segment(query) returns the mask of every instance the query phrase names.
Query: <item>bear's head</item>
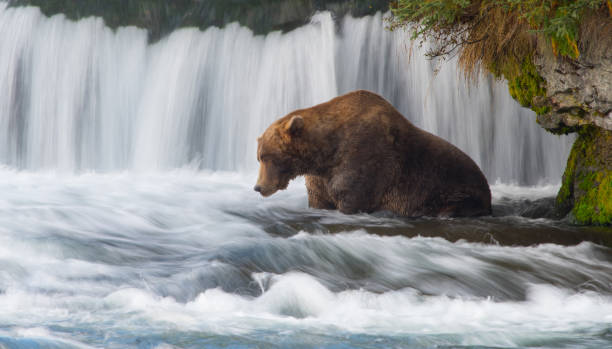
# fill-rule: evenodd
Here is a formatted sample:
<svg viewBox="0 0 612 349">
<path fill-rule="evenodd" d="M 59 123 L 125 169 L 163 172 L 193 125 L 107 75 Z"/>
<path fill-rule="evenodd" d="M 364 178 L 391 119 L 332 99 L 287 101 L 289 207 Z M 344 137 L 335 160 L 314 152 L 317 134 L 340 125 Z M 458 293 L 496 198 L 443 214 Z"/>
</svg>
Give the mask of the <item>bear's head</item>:
<svg viewBox="0 0 612 349">
<path fill-rule="evenodd" d="M 257 158 L 260 164 L 259 176 L 256 184 L 254 190 L 258 192 L 265 197 L 269 196 L 280 190 L 286 189 L 291 180 L 302 173 L 302 159 L 300 149 L 300 139 L 304 130 L 304 119 L 298 115 L 288 115 L 272 124 L 258 139 Z"/>
</svg>

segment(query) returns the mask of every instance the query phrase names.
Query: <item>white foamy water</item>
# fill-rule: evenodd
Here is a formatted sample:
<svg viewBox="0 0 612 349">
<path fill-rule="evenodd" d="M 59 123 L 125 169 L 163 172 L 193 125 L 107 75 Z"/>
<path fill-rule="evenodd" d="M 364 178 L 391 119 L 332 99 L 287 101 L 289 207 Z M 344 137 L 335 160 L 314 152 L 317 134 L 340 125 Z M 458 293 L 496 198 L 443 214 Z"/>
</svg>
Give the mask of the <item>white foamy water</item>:
<svg viewBox="0 0 612 349">
<path fill-rule="evenodd" d="M 600 348 L 610 344 L 606 334 L 612 324 L 612 261 L 609 249 L 590 243 L 567 247 L 550 244 L 528 247 L 507 247 L 434 238 L 401 236 L 421 231 L 432 222 L 360 215 L 354 216 L 308 209 L 303 181 L 294 182 L 287 190 L 264 200 L 250 189 L 255 174 L 213 173 L 184 169 L 161 174 L 67 174 L 0 171 L 0 304 L 0 344 L 19 348 L 31 343 L 60 347 L 135 347 L 137 339 L 155 345 L 199 346 L 204 345 L 261 345 L 267 341 L 283 346 L 317 346 L 337 342 L 378 347 L 408 343 L 415 347 L 449 346 L 564 347 L 578 343 L 582 347 Z M 503 217 L 471 220 L 455 227 L 466 231 L 496 229 L 494 224 L 513 225 Z M 371 226 L 398 230 L 400 235 L 388 236 L 365 233 Z M 455 223 L 447 220 L 433 223 L 440 229 Z M 339 227 L 340 233 L 328 234 Z"/>
</svg>

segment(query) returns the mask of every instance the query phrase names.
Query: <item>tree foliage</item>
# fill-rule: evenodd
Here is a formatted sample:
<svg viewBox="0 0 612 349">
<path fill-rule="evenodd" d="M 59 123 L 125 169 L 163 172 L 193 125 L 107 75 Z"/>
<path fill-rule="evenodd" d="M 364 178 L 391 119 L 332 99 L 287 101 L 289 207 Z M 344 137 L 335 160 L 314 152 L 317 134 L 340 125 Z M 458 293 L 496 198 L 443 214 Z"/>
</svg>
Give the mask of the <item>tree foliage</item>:
<svg viewBox="0 0 612 349">
<path fill-rule="evenodd" d="M 535 34 L 540 33 L 549 39 L 555 54 L 576 59 L 580 54 L 577 43 L 580 23 L 586 12 L 593 11 L 607 7 L 612 17 L 612 4 L 610 0 L 424 0 L 398 0 L 390 5 L 394 16 L 392 27 L 402 26 L 413 22 L 413 38 L 424 36 L 431 36 L 441 41 L 441 50 L 431 53 L 435 55 L 446 54 L 458 47 L 469 44 L 473 41 L 490 39 L 490 34 L 482 38 L 470 37 L 469 32 L 480 25 L 482 21 L 489 20 L 496 17 L 495 12 L 501 13 L 505 22 L 511 21 L 517 24 L 521 30 L 525 30 Z M 511 36 L 515 34 L 511 31 L 504 34 Z"/>
</svg>

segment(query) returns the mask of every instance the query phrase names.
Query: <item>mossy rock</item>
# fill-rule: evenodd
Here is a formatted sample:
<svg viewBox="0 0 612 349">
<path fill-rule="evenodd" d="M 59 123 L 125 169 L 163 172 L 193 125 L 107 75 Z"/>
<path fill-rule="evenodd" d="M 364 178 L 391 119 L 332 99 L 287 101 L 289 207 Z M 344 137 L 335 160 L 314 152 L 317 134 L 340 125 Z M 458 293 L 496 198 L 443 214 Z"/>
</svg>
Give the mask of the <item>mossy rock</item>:
<svg viewBox="0 0 612 349">
<path fill-rule="evenodd" d="M 550 112 L 550 106 L 537 102 L 546 98 L 546 82 L 538 72 L 534 62 L 533 54 L 525 56 L 521 61 L 515 58 L 507 59 L 501 64 L 494 62 L 487 66 L 487 70 L 498 78 L 504 77 L 507 81 L 510 95 L 523 106 L 531 109 L 540 115 Z"/>
<path fill-rule="evenodd" d="M 518 68 L 515 73 L 507 73 L 509 93 L 516 100 L 524 107 L 530 108 L 539 115 L 544 114 L 550 111 L 549 106 L 540 106 L 534 103 L 534 98 L 546 96 L 545 80 L 539 75 L 533 62 L 533 58 L 528 55 L 523 61 Z"/>
<path fill-rule="evenodd" d="M 575 222 L 581 224 L 608 225 L 612 224 L 612 132 L 593 126 L 589 126 L 581 129 L 571 151 L 563 178 L 562 186 L 558 194 L 556 204 L 560 213 L 564 215 L 570 212 Z"/>
</svg>

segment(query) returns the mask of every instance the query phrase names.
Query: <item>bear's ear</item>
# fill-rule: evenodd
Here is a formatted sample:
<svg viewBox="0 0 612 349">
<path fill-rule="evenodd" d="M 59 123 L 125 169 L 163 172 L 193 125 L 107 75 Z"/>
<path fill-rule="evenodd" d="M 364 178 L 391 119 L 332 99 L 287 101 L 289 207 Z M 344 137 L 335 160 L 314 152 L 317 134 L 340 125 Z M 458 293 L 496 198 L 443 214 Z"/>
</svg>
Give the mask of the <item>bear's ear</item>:
<svg viewBox="0 0 612 349">
<path fill-rule="evenodd" d="M 288 132 L 291 136 L 298 136 L 302 133 L 304 126 L 304 122 L 303 118 L 299 115 L 294 115 L 291 119 L 287 125 L 286 128 Z"/>
</svg>

